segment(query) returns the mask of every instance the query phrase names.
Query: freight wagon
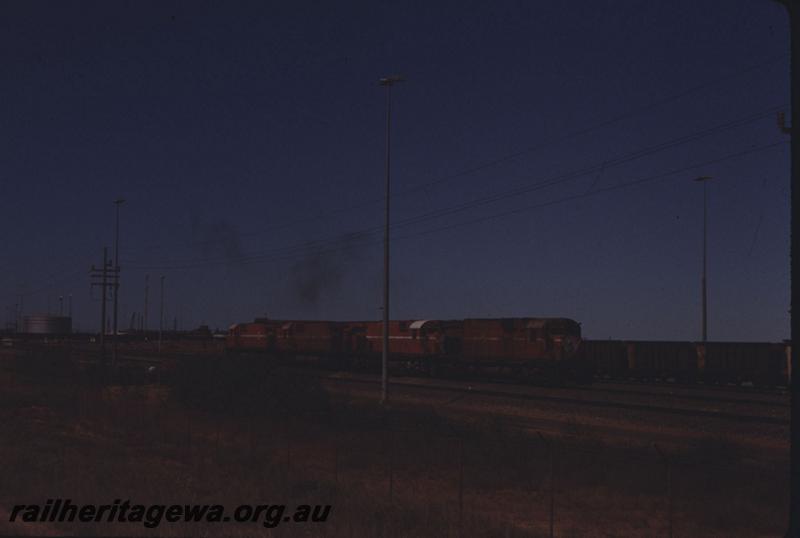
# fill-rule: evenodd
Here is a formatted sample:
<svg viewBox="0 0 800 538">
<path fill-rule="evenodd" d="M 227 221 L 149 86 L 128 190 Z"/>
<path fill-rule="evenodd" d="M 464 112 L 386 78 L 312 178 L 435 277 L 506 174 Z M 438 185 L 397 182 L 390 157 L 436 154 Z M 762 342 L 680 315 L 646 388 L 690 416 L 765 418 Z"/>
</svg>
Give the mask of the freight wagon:
<svg viewBox="0 0 800 538">
<path fill-rule="evenodd" d="M 582 340 L 579 360 L 594 363 L 597 374 L 604 377 L 652 380 L 669 380 L 682 382 L 725 383 L 749 383 L 761 386 L 777 386 L 788 385 L 790 375 L 789 346 L 783 343 L 725 342 L 674 342 L 670 341 Z"/>
<path fill-rule="evenodd" d="M 736 343 L 711 342 L 704 344 L 698 344 L 698 367 L 705 381 L 733 382 L 735 383 L 750 382 L 756 385 L 787 385 L 789 380 L 789 362 L 788 345 L 772 343 Z"/>
</svg>

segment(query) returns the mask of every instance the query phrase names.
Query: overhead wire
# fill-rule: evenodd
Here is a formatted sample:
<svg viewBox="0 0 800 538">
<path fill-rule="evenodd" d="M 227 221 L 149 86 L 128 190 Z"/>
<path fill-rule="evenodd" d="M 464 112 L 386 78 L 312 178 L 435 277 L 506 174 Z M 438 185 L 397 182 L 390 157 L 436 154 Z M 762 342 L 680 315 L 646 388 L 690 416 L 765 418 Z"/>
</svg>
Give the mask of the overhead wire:
<svg viewBox="0 0 800 538">
<path fill-rule="evenodd" d="M 684 136 L 650 146 L 610 159 L 605 159 L 600 163 L 562 174 L 531 184 L 526 184 L 511 190 L 482 197 L 459 204 L 392 222 L 391 228 L 396 229 L 448 216 L 484 205 L 493 203 L 564 183 L 596 172 L 631 162 L 638 159 L 728 130 L 747 125 L 768 116 L 782 107 L 776 106 Z M 259 252 L 249 256 L 285 254 L 295 251 L 302 252 L 340 242 L 352 241 L 355 235 L 369 235 L 383 230 L 383 226 L 375 226 L 353 231 L 343 236 L 313 240 Z M 166 263 L 187 264 L 219 261 L 223 263 L 234 261 L 230 255 L 221 257 L 178 261 Z M 126 264 L 136 264 L 136 260 L 126 260 Z"/>
<path fill-rule="evenodd" d="M 409 195 L 456 179 L 483 171 L 514 160 L 522 156 L 568 140 L 582 136 L 631 118 L 719 84 L 741 77 L 772 65 L 788 57 L 787 52 L 769 57 L 763 61 L 736 72 L 712 79 L 610 118 L 570 132 L 563 135 L 549 138 L 528 147 L 479 163 L 475 165 L 392 193 L 393 197 Z M 271 231 L 288 228 L 300 224 L 329 218 L 358 209 L 373 207 L 384 199 L 380 197 L 360 202 L 318 214 L 271 225 L 258 231 L 240 233 L 239 237 L 256 237 Z M 176 248 L 168 245 L 151 245 L 134 249 L 126 249 L 130 252 L 140 252 Z M 185 242 L 180 246 L 200 246 L 218 243 L 217 239 Z"/>
<path fill-rule="evenodd" d="M 401 196 L 442 184 L 457 178 L 483 171 L 552 145 L 601 129 L 724 82 L 743 76 L 773 64 L 785 58 L 787 54 L 780 54 L 737 72 L 707 81 L 611 118 L 571 132 L 559 137 L 554 137 L 523 149 L 393 193 L 393 196 Z M 392 224 L 392 229 L 407 226 L 454 214 L 471 208 L 531 192 L 595 172 L 604 174 L 606 169 L 657 151 L 691 141 L 759 119 L 781 107 L 773 107 L 768 110 L 677 139 L 592 166 L 557 176 L 543 182 L 480 198 L 454 206 L 410 217 Z M 283 255 L 280 259 L 315 252 L 337 251 L 361 245 L 351 234 L 343 237 L 306 241 L 300 244 L 283 247 L 243 257 L 240 263 L 250 263 L 265 256 Z M 333 210 L 326 213 L 277 224 L 265 230 L 273 230 L 292 226 L 298 223 L 323 219 L 383 201 L 379 198 Z M 56 285 L 75 280 L 84 269 L 67 272 L 63 277 L 42 279 L 43 284 L 35 289 L 12 295 L 32 296 Z M 231 263 L 231 257 L 216 259 L 206 259 L 178 265 L 132 265 L 133 268 L 173 267 L 178 268 L 189 268 L 208 264 Z M 396 239 L 441 231 L 450 228 L 498 217 L 494 215 L 396 237 Z M 589 192 L 529 207 L 541 207 L 579 198 L 591 194 L 604 192 L 617 186 L 594 190 L 594 183 Z M 364 239 L 383 228 L 377 226 L 354 232 Z M 218 243 L 219 239 L 186 243 L 187 246 Z M 263 231 L 239 234 L 245 237 L 262 235 Z M 379 244 L 383 239 L 376 239 L 366 244 Z M 516 210 L 499 215 L 515 214 Z M 156 245 L 155 249 L 170 247 Z"/>
<path fill-rule="evenodd" d="M 394 239 L 406 239 L 439 232 L 456 228 L 506 217 L 538 209 L 619 190 L 660 180 L 677 174 L 723 162 L 729 160 L 779 147 L 788 143 L 784 140 L 772 143 L 748 148 L 720 157 L 674 169 L 667 172 L 656 174 L 582 193 L 566 196 L 558 199 L 495 213 L 468 220 L 394 237 Z M 277 256 L 265 253 L 241 258 L 236 263 L 243 265 L 266 262 L 284 261 L 295 259 L 299 255 L 304 257 L 308 253 L 296 252 Z M 194 263 L 188 263 L 180 265 L 139 265 L 138 268 L 163 269 L 187 269 L 211 266 L 230 263 L 230 260 L 207 260 Z M 343 247 L 324 248 L 310 253 L 317 255 L 340 251 L 347 248 L 353 248 L 355 244 L 349 244 Z M 357 244 L 360 246 L 365 246 L 382 243 L 382 238 Z"/>
</svg>

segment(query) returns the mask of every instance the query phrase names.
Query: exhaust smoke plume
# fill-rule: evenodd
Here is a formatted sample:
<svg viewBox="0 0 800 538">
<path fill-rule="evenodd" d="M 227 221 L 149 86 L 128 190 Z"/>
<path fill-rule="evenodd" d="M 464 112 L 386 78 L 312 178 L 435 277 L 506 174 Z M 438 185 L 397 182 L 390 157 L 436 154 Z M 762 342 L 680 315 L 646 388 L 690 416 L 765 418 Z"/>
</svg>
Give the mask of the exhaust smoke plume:
<svg viewBox="0 0 800 538">
<path fill-rule="evenodd" d="M 348 268 L 348 264 L 362 258 L 363 251 L 367 246 L 371 235 L 364 233 L 350 233 L 342 236 L 323 249 L 316 252 L 312 251 L 303 259 L 294 263 L 291 268 L 290 283 L 293 295 L 298 301 L 307 306 L 316 306 L 323 297 L 335 294 L 340 290 Z"/>
</svg>

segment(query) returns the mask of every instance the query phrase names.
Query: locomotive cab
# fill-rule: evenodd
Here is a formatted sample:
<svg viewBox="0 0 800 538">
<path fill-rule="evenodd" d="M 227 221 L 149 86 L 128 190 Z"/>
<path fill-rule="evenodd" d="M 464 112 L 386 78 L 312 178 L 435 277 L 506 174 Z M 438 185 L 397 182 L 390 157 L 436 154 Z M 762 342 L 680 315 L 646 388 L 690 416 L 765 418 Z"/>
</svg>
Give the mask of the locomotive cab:
<svg viewBox="0 0 800 538">
<path fill-rule="evenodd" d="M 581 338 L 581 331 L 580 324 L 574 320 L 563 318 L 549 320 L 548 335 L 548 339 L 552 347 L 562 359 L 568 359 L 575 355 L 579 346 Z"/>
</svg>

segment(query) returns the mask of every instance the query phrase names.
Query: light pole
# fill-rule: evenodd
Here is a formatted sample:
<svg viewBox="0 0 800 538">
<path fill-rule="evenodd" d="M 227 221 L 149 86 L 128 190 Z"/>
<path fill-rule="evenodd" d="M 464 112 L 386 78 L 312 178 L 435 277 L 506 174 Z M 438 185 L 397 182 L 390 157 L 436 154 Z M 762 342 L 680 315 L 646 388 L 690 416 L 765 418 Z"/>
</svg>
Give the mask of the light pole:
<svg viewBox="0 0 800 538">
<path fill-rule="evenodd" d="M 164 282 L 165 276 L 161 274 L 160 279 L 160 320 L 159 324 L 158 347 L 158 352 L 161 353 L 162 343 L 162 339 L 164 316 Z"/>
<path fill-rule="evenodd" d="M 711 179 L 711 176 L 701 176 L 694 179 L 694 181 L 703 183 L 703 246 L 702 277 L 701 283 L 702 290 L 702 340 L 705 344 L 707 340 L 707 187 L 706 182 Z"/>
<path fill-rule="evenodd" d="M 149 280 L 149 274 L 145 274 L 145 279 L 144 305 L 142 329 L 145 336 L 148 328 L 148 310 Z"/>
<path fill-rule="evenodd" d="M 389 344 L 389 239 L 390 213 L 390 168 L 391 146 L 390 142 L 391 132 L 391 89 L 394 84 L 403 81 L 402 77 L 396 75 L 382 78 L 378 82 L 386 88 L 386 152 L 385 175 L 385 216 L 384 239 L 384 275 L 383 326 L 381 404 L 386 404 L 388 400 L 388 366 Z"/>
</svg>

